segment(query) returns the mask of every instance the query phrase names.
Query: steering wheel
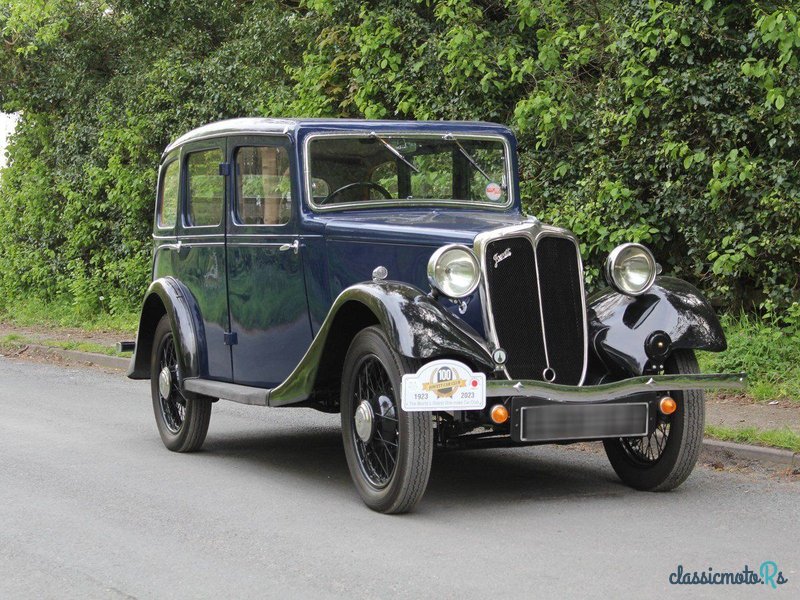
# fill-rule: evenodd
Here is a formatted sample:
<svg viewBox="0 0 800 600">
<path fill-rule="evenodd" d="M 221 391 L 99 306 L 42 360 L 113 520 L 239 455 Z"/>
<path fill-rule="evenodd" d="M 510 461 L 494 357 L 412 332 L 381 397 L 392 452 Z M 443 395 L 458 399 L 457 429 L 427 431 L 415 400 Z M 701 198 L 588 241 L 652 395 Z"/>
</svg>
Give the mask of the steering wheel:
<svg viewBox="0 0 800 600">
<path fill-rule="evenodd" d="M 333 191 L 318 203 L 320 204 L 324 204 L 328 203 L 336 196 L 350 189 L 357 187 L 365 187 L 377 190 L 384 196 L 384 199 L 392 199 L 391 193 L 378 183 L 364 181 L 360 181 L 347 184 Z"/>
</svg>

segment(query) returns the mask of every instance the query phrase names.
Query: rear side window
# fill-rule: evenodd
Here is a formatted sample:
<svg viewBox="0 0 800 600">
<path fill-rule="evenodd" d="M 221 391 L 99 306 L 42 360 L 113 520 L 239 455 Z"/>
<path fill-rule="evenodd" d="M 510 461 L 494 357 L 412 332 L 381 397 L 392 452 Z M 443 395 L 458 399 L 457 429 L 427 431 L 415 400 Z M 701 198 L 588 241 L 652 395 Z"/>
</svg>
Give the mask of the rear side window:
<svg viewBox="0 0 800 600">
<path fill-rule="evenodd" d="M 167 164 L 162 171 L 162 177 L 158 207 L 158 227 L 163 228 L 174 228 L 176 222 L 178 209 L 179 187 L 179 162 L 176 160 Z"/>
<path fill-rule="evenodd" d="M 286 149 L 282 147 L 259 146 L 239 148 L 236 153 L 236 185 L 237 191 L 236 218 L 239 223 L 245 225 L 278 225 L 288 223 L 291 213 L 291 184 L 289 158 Z"/>
<path fill-rule="evenodd" d="M 219 173 L 219 165 L 225 160 L 222 151 L 217 149 L 191 153 L 187 160 L 187 218 L 189 226 L 215 226 L 220 224 L 223 211 L 225 178 Z"/>
</svg>

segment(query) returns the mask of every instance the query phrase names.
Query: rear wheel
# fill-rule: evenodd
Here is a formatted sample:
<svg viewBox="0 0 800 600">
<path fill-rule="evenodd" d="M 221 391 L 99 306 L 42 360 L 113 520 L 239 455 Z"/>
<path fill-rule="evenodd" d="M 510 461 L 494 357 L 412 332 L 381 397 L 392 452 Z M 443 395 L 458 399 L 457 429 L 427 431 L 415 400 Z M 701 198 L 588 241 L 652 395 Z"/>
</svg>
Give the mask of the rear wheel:
<svg viewBox="0 0 800 600">
<path fill-rule="evenodd" d="M 182 394 L 179 384 L 180 374 L 176 344 L 168 317 L 165 315 L 159 322 L 155 332 L 151 362 L 151 394 L 157 427 L 164 445 L 170 450 L 178 452 L 189 452 L 198 450 L 204 442 L 209 425 L 212 400 L 205 398 L 189 400 Z"/>
<path fill-rule="evenodd" d="M 611 465 L 622 481 L 633 488 L 648 491 L 667 491 L 675 488 L 685 481 L 695 467 L 702 445 L 705 415 L 705 399 L 702 389 L 669 393 L 677 402 L 677 409 L 669 416 L 658 414 L 655 430 L 647 437 L 606 440 L 604 446 Z M 700 373 L 693 351 L 681 350 L 672 354 L 665 364 L 665 374 L 679 374 Z"/>
<path fill-rule="evenodd" d="M 340 399 L 343 442 L 350 474 L 364 502 L 374 510 L 385 513 L 400 513 L 408 511 L 420 500 L 427 486 L 432 459 L 433 437 L 431 414 L 427 412 L 404 412 L 400 405 L 400 396 L 402 375 L 414 371 L 414 364 L 398 354 L 391 348 L 380 328 L 370 327 L 357 334 L 353 340 L 345 358 Z"/>
</svg>

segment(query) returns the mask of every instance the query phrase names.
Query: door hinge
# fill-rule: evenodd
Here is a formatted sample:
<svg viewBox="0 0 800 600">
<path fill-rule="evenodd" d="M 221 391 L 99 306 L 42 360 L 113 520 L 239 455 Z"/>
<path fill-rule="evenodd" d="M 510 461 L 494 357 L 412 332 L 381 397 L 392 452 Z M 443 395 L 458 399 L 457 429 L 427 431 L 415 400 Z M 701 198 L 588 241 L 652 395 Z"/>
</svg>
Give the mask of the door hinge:
<svg viewBox="0 0 800 600">
<path fill-rule="evenodd" d="M 224 332 L 224 344 L 231 346 L 238 344 L 238 337 L 236 332 Z"/>
<path fill-rule="evenodd" d="M 219 166 L 219 175 L 224 176 L 226 176 L 230 175 L 230 163 L 220 163 Z"/>
</svg>

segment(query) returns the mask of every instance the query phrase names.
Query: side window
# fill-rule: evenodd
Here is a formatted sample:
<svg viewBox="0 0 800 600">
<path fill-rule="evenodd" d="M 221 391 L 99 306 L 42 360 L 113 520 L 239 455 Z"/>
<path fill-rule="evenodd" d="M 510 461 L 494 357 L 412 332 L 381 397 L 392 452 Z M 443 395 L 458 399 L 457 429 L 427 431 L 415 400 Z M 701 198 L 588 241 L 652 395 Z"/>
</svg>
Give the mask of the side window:
<svg viewBox="0 0 800 600">
<path fill-rule="evenodd" d="M 282 147 L 258 146 L 239 148 L 236 153 L 236 187 L 237 191 L 236 218 L 239 223 L 245 225 L 278 225 L 287 223 L 291 215 L 291 183 L 289 157 L 286 149 Z"/>
<path fill-rule="evenodd" d="M 174 228 L 177 218 L 179 191 L 179 162 L 175 160 L 166 165 L 163 170 L 158 203 L 157 219 L 158 227 L 168 229 Z"/>
<path fill-rule="evenodd" d="M 224 198 L 224 177 L 219 174 L 219 164 L 225 160 L 222 151 L 218 149 L 190 153 L 187 160 L 188 181 L 187 186 L 187 217 L 189 226 L 215 226 L 221 222 Z"/>
</svg>

